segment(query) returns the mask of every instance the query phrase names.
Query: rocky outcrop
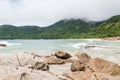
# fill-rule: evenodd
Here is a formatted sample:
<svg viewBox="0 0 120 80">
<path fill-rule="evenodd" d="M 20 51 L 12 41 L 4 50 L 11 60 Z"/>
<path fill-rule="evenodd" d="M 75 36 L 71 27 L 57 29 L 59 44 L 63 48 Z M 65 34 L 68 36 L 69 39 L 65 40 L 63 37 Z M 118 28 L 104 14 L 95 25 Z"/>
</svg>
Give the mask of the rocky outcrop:
<svg viewBox="0 0 120 80">
<path fill-rule="evenodd" d="M 71 66 L 71 71 L 75 72 L 76 71 L 85 71 L 90 59 L 93 59 L 86 53 L 76 53 L 78 54 L 74 54 L 77 56 L 78 60 L 74 60 Z"/>
<path fill-rule="evenodd" d="M 67 59 L 71 57 L 71 55 L 66 52 L 60 51 L 59 51 L 55 53 L 55 56 L 58 58 L 63 59 Z"/>
<path fill-rule="evenodd" d="M 77 72 L 73 72 L 64 74 L 64 76 L 68 77 L 70 80 L 120 80 L 120 76 L 114 76 L 107 74 L 103 73 L 99 73 L 93 72 L 94 73 L 87 72 L 79 71 Z"/>
<path fill-rule="evenodd" d="M 92 58 L 86 53 L 79 53 L 75 54 L 79 60 L 84 61 L 82 62 L 87 62 Z"/>
<path fill-rule="evenodd" d="M 120 80 L 120 66 L 112 62 L 98 58 L 92 58 L 88 55 L 85 53 L 84 53 L 77 55 L 78 58 L 61 59 L 55 56 L 56 55 L 48 56 L 44 56 L 39 54 L 23 53 L 19 53 L 15 54 L 0 54 L 0 80 Z"/>
<path fill-rule="evenodd" d="M 46 63 L 42 61 L 44 61 L 44 58 L 42 57 L 38 57 L 34 58 L 34 56 L 28 53 L 19 53 L 17 54 L 0 54 L 0 80 L 63 80 L 63 78 L 58 76 L 58 75 L 50 71 L 49 72 L 49 67 L 47 66 L 50 66 Z"/>
<path fill-rule="evenodd" d="M 45 58 L 44 56 L 44 61 L 49 64 L 64 64 L 64 61 L 55 57 L 56 56 L 46 56 Z"/>
<path fill-rule="evenodd" d="M 96 80 L 92 74 L 87 72 L 79 71 L 76 72 L 66 73 L 63 75 L 67 77 L 71 80 Z"/>
<path fill-rule="evenodd" d="M 120 66 L 119 66 L 116 64 L 105 60 L 98 58 L 94 58 L 96 59 L 90 59 L 90 60 L 86 66 L 89 64 L 89 67 L 83 67 L 86 69 L 82 70 L 79 69 L 81 68 L 82 69 L 83 65 L 80 66 L 80 64 L 78 60 L 76 63 L 76 65 L 73 65 L 72 63 L 72 67 L 74 67 L 74 72 L 64 74 L 64 76 L 65 76 L 71 79 L 72 80 L 120 80 Z M 86 68 L 90 69 L 92 69 L 88 71 Z M 76 72 L 75 70 L 76 68 Z"/>
<path fill-rule="evenodd" d="M 72 63 L 71 67 L 71 71 L 75 72 L 76 71 L 85 71 L 85 63 L 80 61 L 81 60 L 76 60 Z"/>
<path fill-rule="evenodd" d="M 92 59 L 88 54 L 84 53 L 81 54 L 80 52 L 78 55 L 77 53 L 77 58 L 78 56 L 79 60 L 74 61 L 71 66 L 71 71 L 73 71 L 69 73 L 65 73 L 64 76 L 65 76 L 72 80 L 120 80 L 120 66 L 115 63 L 107 61 L 107 60 L 102 59 L 98 58 L 94 58 Z"/>
<path fill-rule="evenodd" d="M 119 66 L 116 64 L 105 60 L 98 58 L 94 58 L 96 59 L 91 59 L 89 62 L 89 67 L 95 72 L 104 73 L 109 74 L 115 76 L 115 75 L 119 75 L 120 77 L 120 66 Z"/>
</svg>

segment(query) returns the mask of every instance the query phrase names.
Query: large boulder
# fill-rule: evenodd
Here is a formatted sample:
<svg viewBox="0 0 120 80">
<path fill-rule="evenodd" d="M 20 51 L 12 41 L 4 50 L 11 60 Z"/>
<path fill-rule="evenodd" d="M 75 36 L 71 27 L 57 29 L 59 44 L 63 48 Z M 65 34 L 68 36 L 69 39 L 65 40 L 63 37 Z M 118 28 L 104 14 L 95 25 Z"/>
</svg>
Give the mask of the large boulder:
<svg viewBox="0 0 120 80">
<path fill-rule="evenodd" d="M 92 59 L 89 61 L 89 65 L 90 69 L 91 69 L 95 72 L 104 73 L 109 74 L 115 76 L 116 75 L 120 75 L 120 66 L 112 62 L 107 61 L 99 58 L 94 58 L 96 59 Z"/>
<path fill-rule="evenodd" d="M 90 73 L 82 71 L 79 71 L 77 72 L 65 73 L 64 76 L 65 76 L 71 80 L 96 80 L 96 78 Z"/>
<path fill-rule="evenodd" d="M 87 62 L 92 58 L 86 53 L 78 53 L 76 54 L 75 54 L 79 60 L 86 62 Z"/>
<path fill-rule="evenodd" d="M 55 53 L 55 56 L 58 58 L 63 59 L 67 59 L 71 57 L 71 55 L 66 52 L 59 51 Z"/>
<path fill-rule="evenodd" d="M 65 73 L 64 76 L 65 76 L 71 80 L 120 80 L 120 76 L 114 76 L 104 73 L 94 73 L 96 72 L 91 73 L 83 71 L 79 71 L 77 72 Z"/>
<path fill-rule="evenodd" d="M 64 61 L 55 57 L 56 56 L 46 56 L 45 58 L 44 56 L 44 61 L 49 64 L 64 64 Z"/>
<path fill-rule="evenodd" d="M 97 80 L 120 80 L 120 76 L 114 76 L 104 73 L 93 73 L 93 74 L 96 79 Z"/>
<path fill-rule="evenodd" d="M 71 71 L 74 71 L 72 72 L 77 71 L 85 71 L 85 63 L 80 61 L 81 60 L 77 60 L 73 62 L 71 66 Z"/>
</svg>

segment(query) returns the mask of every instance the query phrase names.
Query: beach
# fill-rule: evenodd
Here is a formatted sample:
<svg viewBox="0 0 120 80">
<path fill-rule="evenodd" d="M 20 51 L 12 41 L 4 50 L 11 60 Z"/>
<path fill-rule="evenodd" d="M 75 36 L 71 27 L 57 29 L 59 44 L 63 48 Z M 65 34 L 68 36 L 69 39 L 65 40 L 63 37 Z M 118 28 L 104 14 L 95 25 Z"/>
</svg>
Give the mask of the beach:
<svg viewBox="0 0 120 80">
<path fill-rule="evenodd" d="M 10 54 L 0 54 L 0 80 L 107 80 L 120 80 L 120 65 L 117 64 L 100 58 L 94 58 L 86 53 L 77 53 L 73 55 L 63 51 L 59 51 L 57 52 L 52 54 L 42 55 L 35 53 L 29 53 L 29 52 Z"/>
<path fill-rule="evenodd" d="M 0 76 L 0 80 L 120 80 L 120 57 L 119 44 L 120 44 L 119 40 L 115 41 L 104 40 L 96 39 L 63 39 L 65 40 L 59 39 L 61 40 L 5 40 L 1 42 L 5 44 L 8 46 L 1 46 L 0 51 Z"/>
</svg>

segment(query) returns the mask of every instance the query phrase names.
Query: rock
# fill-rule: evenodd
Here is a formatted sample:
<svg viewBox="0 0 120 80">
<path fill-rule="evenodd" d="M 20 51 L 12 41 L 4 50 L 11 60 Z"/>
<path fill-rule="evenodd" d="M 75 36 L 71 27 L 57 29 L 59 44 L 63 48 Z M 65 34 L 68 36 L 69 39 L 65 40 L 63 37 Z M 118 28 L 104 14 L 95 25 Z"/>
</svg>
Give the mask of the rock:
<svg viewBox="0 0 120 80">
<path fill-rule="evenodd" d="M 41 62 L 36 62 L 34 66 L 33 65 L 33 69 L 38 70 L 46 71 L 49 70 L 49 65 L 47 63 Z"/>
<path fill-rule="evenodd" d="M 66 52 L 59 51 L 55 53 L 55 56 L 58 58 L 63 59 L 67 59 L 71 57 L 71 55 Z"/>
<path fill-rule="evenodd" d="M 17 54 L 0 54 L 0 80 L 66 80 L 63 77 L 59 76 L 54 72 L 49 71 L 48 72 L 47 63 L 42 62 L 42 60 L 40 60 L 44 57 L 40 58 L 42 57 L 35 57 L 37 58 L 33 59 L 34 56 L 30 54 L 26 53 L 22 53 Z M 33 69 L 29 68 L 30 67 L 31 67 L 32 65 Z M 47 71 L 43 71 L 46 70 L 47 70 Z"/>
<path fill-rule="evenodd" d="M 85 46 L 85 49 L 97 47 L 95 46 Z"/>
<path fill-rule="evenodd" d="M 76 54 L 75 54 L 79 60 L 86 62 L 87 62 L 92 58 L 86 53 L 78 53 Z"/>
<path fill-rule="evenodd" d="M 92 74 L 87 72 L 79 71 L 77 72 L 65 73 L 64 76 L 65 76 L 71 80 L 96 80 L 94 76 L 92 76 Z"/>
<path fill-rule="evenodd" d="M 8 45 L 1 43 L 0 42 L 0 46 L 5 47 Z"/>
<path fill-rule="evenodd" d="M 109 74 L 115 76 L 116 75 L 120 75 L 120 66 L 119 66 L 116 64 L 105 60 L 98 58 L 94 58 L 96 59 L 92 59 L 89 61 L 89 65 L 90 69 L 91 69 L 95 72 L 104 73 Z"/>
<path fill-rule="evenodd" d="M 79 60 L 72 57 L 73 58 L 67 59 L 60 59 L 53 55 L 54 56 L 42 56 L 38 54 L 21 53 L 20 51 L 20 53 L 12 54 L 0 54 L 0 80 L 120 80 L 120 66 L 114 63 L 101 59 L 97 58 L 93 59 L 90 58 L 87 63 L 84 61 L 84 57 L 83 59 L 80 58 Z M 63 64 L 61 65 L 48 65 L 48 63 L 51 64 Z M 73 68 L 73 72 L 71 72 L 70 67 Z M 86 68 L 91 69 L 91 71 L 87 70 L 89 71 L 85 70 L 88 69 Z M 65 73 L 64 75 L 63 77 L 63 73 Z M 72 66 L 71 64 L 72 62 Z M 49 68 L 50 66 L 50 70 Z M 64 64 L 65 63 L 67 64 Z M 32 68 L 29 68 L 30 67 Z"/>
<path fill-rule="evenodd" d="M 45 62 L 49 64 L 64 64 L 64 61 L 55 57 L 56 56 L 46 56 L 44 59 Z"/>
<path fill-rule="evenodd" d="M 80 61 L 81 60 L 77 60 L 73 62 L 71 66 L 71 71 L 74 71 L 72 72 L 77 71 L 85 71 L 85 63 Z"/>
<path fill-rule="evenodd" d="M 77 60 L 75 59 L 64 59 L 66 60 L 62 60 L 66 63 L 72 63 Z"/>
<path fill-rule="evenodd" d="M 108 74 L 102 73 L 92 73 L 80 71 L 76 72 L 66 73 L 63 75 L 72 80 L 120 80 L 120 76 L 113 76 Z"/>
<path fill-rule="evenodd" d="M 33 59 L 35 59 L 37 57 L 42 58 L 42 56 L 39 56 L 41 55 L 34 53 L 36 52 L 32 52 L 31 55 L 33 55 Z"/>
<path fill-rule="evenodd" d="M 59 77 L 55 74 L 48 71 L 41 71 L 35 70 L 37 71 L 33 70 L 35 71 L 30 71 L 30 69 L 27 69 L 23 67 L 22 69 L 18 70 L 10 69 L 8 73 L 7 71 L 3 73 L 1 71 L 0 74 L 0 80 L 64 80 L 60 77 Z"/>
<path fill-rule="evenodd" d="M 93 73 L 93 74 L 96 79 L 97 80 L 120 80 L 120 76 L 113 76 L 108 74 L 102 73 Z"/>
</svg>

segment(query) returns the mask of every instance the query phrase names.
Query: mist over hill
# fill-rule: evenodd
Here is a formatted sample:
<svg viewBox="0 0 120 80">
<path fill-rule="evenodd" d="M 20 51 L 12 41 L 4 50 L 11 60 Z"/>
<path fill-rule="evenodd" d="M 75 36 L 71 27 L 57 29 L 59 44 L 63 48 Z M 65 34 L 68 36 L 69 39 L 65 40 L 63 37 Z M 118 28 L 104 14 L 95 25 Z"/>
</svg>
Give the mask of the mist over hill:
<svg viewBox="0 0 120 80">
<path fill-rule="evenodd" d="M 19 26 L 7 25 L 1 25 L 0 28 L 0 38 L 3 39 L 68 39 L 85 38 L 99 38 L 110 37 L 119 36 L 120 34 L 120 15 L 115 15 L 117 16 L 112 16 L 112 17 L 104 21 L 99 22 L 91 21 L 86 21 L 82 19 L 67 19 L 61 20 L 51 25 L 46 27 L 32 26 L 21 26 L 17 27 Z"/>
</svg>

